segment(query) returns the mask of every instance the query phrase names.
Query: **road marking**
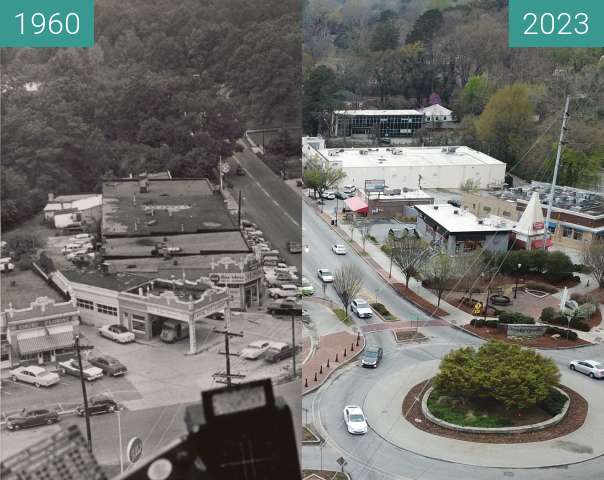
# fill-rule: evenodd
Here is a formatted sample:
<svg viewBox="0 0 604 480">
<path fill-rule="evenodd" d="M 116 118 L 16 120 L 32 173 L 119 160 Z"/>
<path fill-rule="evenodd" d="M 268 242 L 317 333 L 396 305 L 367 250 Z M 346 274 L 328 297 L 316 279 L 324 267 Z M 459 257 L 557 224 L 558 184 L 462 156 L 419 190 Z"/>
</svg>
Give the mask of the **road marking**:
<svg viewBox="0 0 604 480">
<path fill-rule="evenodd" d="M 278 206 L 280 206 L 279 203 L 274 200 L 269 193 L 258 181 L 253 174 L 250 173 L 248 169 L 245 168 L 235 154 L 233 154 L 233 157 L 237 163 L 246 173 L 249 176 L 262 192 Z M 282 209 L 282 213 L 291 221 L 298 227 L 301 228 L 301 224 L 296 220 L 288 213 Z"/>
</svg>

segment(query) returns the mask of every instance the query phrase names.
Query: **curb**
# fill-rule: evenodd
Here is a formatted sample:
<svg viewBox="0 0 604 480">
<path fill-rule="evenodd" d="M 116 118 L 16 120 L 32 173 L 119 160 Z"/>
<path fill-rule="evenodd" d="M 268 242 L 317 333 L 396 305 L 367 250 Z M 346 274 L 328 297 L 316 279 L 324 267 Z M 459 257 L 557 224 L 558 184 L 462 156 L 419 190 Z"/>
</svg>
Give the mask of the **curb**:
<svg viewBox="0 0 604 480">
<path fill-rule="evenodd" d="M 359 336 L 361 337 L 363 343 L 362 346 L 358 347 L 354 354 L 354 355 L 347 357 L 346 361 L 339 361 L 337 367 L 331 368 L 329 372 L 315 385 L 302 392 L 302 396 L 306 395 L 316 390 L 323 385 L 328 378 L 336 371 L 349 363 L 353 360 L 365 349 L 366 343 L 364 335 Z"/>
<path fill-rule="evenodd" d="M 525 348 L 531 348 L 537 350 L 571 350 L 594 346 L 599 344 L 595 343 L 589 343 L 587 344 L 574 346 L 558 347 L 535 347 L 519 345 Z M 473 336 L 486 342 L 488 342 L 490 339 L 481 336 L 473 332 L 466 330 L 463 326 L 457 325 L 451 325 L 452 327 L 465 333 L 469 335 Z"/>
</svg>

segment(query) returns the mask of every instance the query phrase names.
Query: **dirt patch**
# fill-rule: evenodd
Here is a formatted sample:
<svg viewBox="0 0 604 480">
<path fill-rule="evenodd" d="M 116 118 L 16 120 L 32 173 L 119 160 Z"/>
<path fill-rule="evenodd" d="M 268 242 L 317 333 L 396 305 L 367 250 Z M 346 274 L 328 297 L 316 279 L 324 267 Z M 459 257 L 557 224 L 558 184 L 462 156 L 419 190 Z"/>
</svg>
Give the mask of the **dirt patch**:
<svg viewBox="0 0 604 480">
<path fill-rule="evenodd" d="M 486 340 L 496 340 L 527 347 L 538 348 L 555 348 L 574 347 L 584 345 L 590 345 L 591 343 L 579 338 L 575 341 L 564 338 L 555 339 L 548 335 L 542 337 L 521 339 L 519 337 L 513 338 L 508 338 L 505 332 L 502 332 L 497 329 L 482 327 L 480 328 L 467 324 L 462 327 L 467 331 L 475 334 Z"/>
<path fill-rule="evenodd" d="M 403 283 L 393 283 L 392 285 L 395 290 L 403 297 L 407 300 L 414 304 L 423 311 L 437 318 L 442 317 L 448 315 L 448 312 L 439 308 L 435 305 L 425 299 L 406 287 Z"/>
<path fill-rule="evenodd" d="M 415 330 L 400 330 L 394 330 L 395 338 L 397 342 L 419 341 L 423 341 L 428 339 L 423 334 Z"/>
<path fill-rule="evenodd" d="M 421 397 L 428 387 L 430 379 L 415 386 L 408 392 L 403 401 L 402 411 L 407 421 L 419 429 L 438 436 L 476 443 L 508 444 L 515 443 L 529 443 L 550 440 L 564 436 L 580 428 L 584 422 L 588 411 L 588 403 L 583 397 L 573 390 L 565 386 L 558 386 L 568 394 L 571 400 L 569 409 L 564 419 L 558 424 L 540 431 L 533 432 L 506 434 L 477 434 L 450 430 L 434 424 L 425 417 L 421 410 L 421 402 L 415 401 L 415 397 Z"/>
</svg>

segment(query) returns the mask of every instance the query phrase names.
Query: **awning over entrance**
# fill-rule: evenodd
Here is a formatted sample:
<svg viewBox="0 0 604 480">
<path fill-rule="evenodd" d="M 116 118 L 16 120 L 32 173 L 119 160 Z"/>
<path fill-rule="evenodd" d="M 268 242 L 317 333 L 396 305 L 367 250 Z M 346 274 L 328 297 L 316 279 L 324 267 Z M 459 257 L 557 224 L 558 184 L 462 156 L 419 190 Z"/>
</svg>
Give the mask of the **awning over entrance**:
<svg viewBox="0 0 604 480">
<path fill-rule="evenodd" d="M 536 249 L 543 248 L 543 239 L 536 239 L 531 243 L 531 247 L 532 249 Z M 553 245 L 553 241 L 549 238 L 548 237 L 546 247 L 548 248 L 552 246 Z"/>
<path fill-rule="evenodd" d="M 53 334 L 35 337 L 32 338 L 18 339 L 19 348 L 20 354 L 28 354 L 54 350 L 69 347 L 74 345 L 74 338 L 72 332 L 62 332 L 64 333 Z"/>
<path fill-rule="evenodd" d="M 347 199 L 346 198 L 345 203 L 348 208 L 356 213 L 367 214 L 368 210 L 368 205 L 364 202 L 358 197 L 351 197 Z"/>
</svg>

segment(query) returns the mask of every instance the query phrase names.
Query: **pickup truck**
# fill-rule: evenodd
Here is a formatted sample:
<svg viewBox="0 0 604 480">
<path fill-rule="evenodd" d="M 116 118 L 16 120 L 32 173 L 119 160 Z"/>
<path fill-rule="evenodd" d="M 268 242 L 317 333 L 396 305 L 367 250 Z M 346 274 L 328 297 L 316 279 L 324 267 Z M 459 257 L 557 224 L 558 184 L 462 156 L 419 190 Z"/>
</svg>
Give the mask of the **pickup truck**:
<svg viewBox="0 0 604 480">
<path fill-rule="evenodd" d="M 298 316 L 302 314 L 302 305 L 293 299 L 286 299 L 282 300 L 279 300 L 268 303 L 266 308 L 269 314 L 295 315 Z"/>
<path fill-rule="evenodd" d="M 302 246 L 301 242 L 297 241 L 290 241 L 288 242 L 287 243 L 287 247 L 290 253 L 301 253 L 302 251 Z"/>
</svg>

